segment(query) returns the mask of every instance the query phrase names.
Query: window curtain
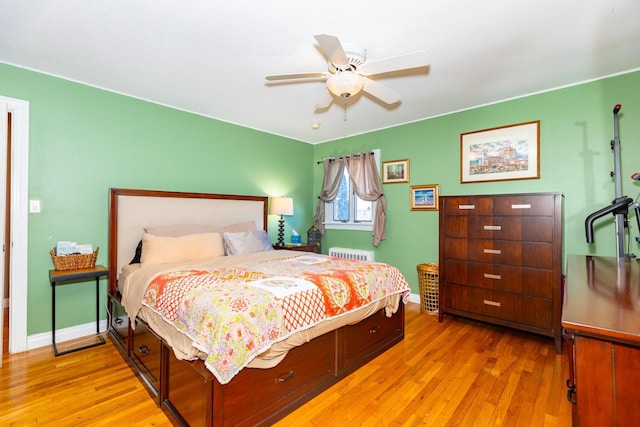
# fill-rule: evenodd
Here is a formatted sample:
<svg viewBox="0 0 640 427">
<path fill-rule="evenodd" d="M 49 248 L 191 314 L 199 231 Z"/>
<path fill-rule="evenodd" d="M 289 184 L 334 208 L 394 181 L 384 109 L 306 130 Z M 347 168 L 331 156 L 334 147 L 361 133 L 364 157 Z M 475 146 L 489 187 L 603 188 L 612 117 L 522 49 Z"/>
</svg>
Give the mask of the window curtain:
<svg viewBox="0 0 640 427">
<path fill-rule="evenodd" d="M 386 230 L 385 226 L 386 216 L 386 200 L 382 191 L 382 187 L 375 159 L 375 155 L 372 153 L 361 153 L 356 156 L 350 156 L 346 158 L 347 168 L 356 195 L 364 201 L 376 201 L 376 210 L 373 223 L 373 246 L 378 247 L 381 241 L 386 238 Z"/>
<path fill-rule="evenodd" d="M 330 203 L 334 201 L 337 195 L 344 171 L 345 164 L 342 158 L 328 158 L 323 161 L 324 174 L 322 187 L 314 217 L 314 225 L 323 236 L 325 229 L 324 222 L 325 210 L 324 203 Z"/>
<path fill-rule="evenodd" d="M 386 238 L 385 222 L 386 218 L 386 200 L 382 191 L 382 187 L 375 159 L 375 154 L 371 153 L 362 153 L 336 158 L 325 159 L 323 163 L 324 171 L 323 183 L 314 218 L 314 224 L 323 236 L 325 230 L 324 223 L 325 210 L 324 203 L 330 203 L 334 201 L 338 191 L 344 170 L 346 166 L 356 195 L 363 200 L 370 201 L 376 201 L 376 210 L 373 223 L 373 245 L 378 248 L 379 243 Z"/>
</svg>

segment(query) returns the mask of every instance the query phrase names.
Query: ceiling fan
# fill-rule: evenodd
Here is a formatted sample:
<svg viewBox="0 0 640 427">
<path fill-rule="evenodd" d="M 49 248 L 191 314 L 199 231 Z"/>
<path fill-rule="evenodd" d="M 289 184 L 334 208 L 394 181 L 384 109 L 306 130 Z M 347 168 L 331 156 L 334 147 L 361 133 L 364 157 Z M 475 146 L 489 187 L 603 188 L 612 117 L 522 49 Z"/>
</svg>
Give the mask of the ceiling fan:
<svg viewBox="0 0 640 427">
<path fill-rule="evenodd" d="M 328 58 L 328 71 L 266 76 L 266 80 L 271 81 L 297 80 L 306 81 L 320 79 L 327 82 L 327 90 L 316 104 L 315 109 L 326 109 L 334 102 L 334 95 L 346 101 L 350 97 L 362 91 L 389 105 L 394 104 L 400 101 L 400 95 L 386 86 L 370 78 L 374 76 L 382 77 L 382 74 L 403 70 L 421 67 L 427 67 L 429 63 L 425 51 L 419 51 L 370 62 L 366 62 L 366 50 L 362 45 L 355 43 L 341 43 L 337 36 L 322 34 L 313 36 Z"/>
</svg>

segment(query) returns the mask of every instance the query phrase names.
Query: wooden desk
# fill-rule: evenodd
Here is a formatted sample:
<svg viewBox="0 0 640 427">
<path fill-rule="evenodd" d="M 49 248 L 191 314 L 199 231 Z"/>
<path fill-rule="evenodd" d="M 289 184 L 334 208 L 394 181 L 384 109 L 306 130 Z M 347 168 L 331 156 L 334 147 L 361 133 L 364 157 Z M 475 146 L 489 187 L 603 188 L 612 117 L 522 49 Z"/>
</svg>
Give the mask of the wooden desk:
<svg viewBox="0 0 640 427">
<path fill-rule="evenodd" d="M 618 259 L 614 257 L 604 257 L 569 255 L 567 266 L 567 284 L 565 292 L 562 319 L 562 325 L 565 330 L 565 337 L 572 345 L 570 353 L 570 372 L 568 398 L 573 404 L 573 425 L 578 426 L 635 426 L 638 422 L 638 412 L 635 408 L 640 381 L 640 262 L 635 259 Z"/>
<path fill-rule="evenodd" d="M 52 290 L 52 340 L 55 356 L 61 355 L 107 343 L 101 334 L 100 336 L 99 325 L 99 278 L 108 276 L 108 269 L 100 264 L 92 268 L 73 270 L 49 270 L 49 277 L 50 283 Z M 56 287 L 65 284 L 86 281 L 95 278 L 96 288 L 96 334 L 99 341 L 83 346 L 60 352 L 57 348 L 55 335 L 56 331 L 55 322 L 56 324 L 56 317 L 55 313 L 56 309 Z"/>
</svg>

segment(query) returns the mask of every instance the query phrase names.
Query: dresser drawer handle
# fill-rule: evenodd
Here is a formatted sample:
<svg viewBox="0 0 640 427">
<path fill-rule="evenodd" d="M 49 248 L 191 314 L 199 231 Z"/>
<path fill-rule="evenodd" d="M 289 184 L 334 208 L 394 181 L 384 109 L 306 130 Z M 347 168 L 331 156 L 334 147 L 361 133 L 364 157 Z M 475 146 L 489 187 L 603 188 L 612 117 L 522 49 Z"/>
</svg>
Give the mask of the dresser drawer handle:
<svg viewBox="0 0 640 427">
<path fill-rule="evenodd" d="M 376 326 L 375 327 L 370 329 L 369 332 L 370 334 L 374 334 L 380 331 L 382 326 L 378 325 Z"/>
<path fill-rule="evenodd" d="M 150 353 L 150 349 L 147 345 L 143 344 L 141 344 L 138 346 L 138 350 L 140 353 L 148 355 Z"/>
<path fill-rule="evenodd" d="M 499 225 L 485 225 L 484 228 L 484 230 L 496 231 L 500 231 L 501 230 L 501 226 Z"/>
<path fill-rule="evenodd" d="M 514 204 L 510 207 L 512 207 L 512 209 L 530 209 L 531 207 L 531 205 L 529 204 Z"/>
<path fill-rule="evenodd" d="M 459 205 L 458 208 L 460 210 L 471 210 L 475 209 L 475 205 Z"/>
<path fill-rule="evenodd" d="M 484 277 L 486 278 L 499 280 L 501 279 L 501 275 L 492 274 L 486 273 L 484 273 Z"/>
<path fill-rule="evenodd" d="M 486 300 L 483 301 L 485 305 L 488 305 L 497 307 L 501 307 L 501 303 L 499 302 L 488 300 L 484 299 Z"/>
<path fill-rule="evenodd" d="M 485 249 L 483 250 L 485 254 L 501 254 L 501 250 L 497 249 Z"/>
<path fill-rule="evenodd" d="M 276 377 L 275 381 L 276 383 L 280 383 L 285 382 L 293 378 L 294 374 L 295 373 L 293 369 L 286 374 L 278 377 Z"/>
</svg>

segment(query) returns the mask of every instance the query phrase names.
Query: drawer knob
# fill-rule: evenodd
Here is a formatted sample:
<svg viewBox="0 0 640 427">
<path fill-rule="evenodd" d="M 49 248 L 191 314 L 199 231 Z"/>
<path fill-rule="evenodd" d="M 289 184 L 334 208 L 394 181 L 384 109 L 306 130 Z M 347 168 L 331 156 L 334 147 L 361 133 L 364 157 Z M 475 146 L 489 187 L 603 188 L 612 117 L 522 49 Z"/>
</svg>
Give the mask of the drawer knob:
<svg viewBox="0 0 640 427">
<path fill-rule="evenodd" d="M 488 305 L 497 307 L 501 307 L 501 303 L 496 301 L 486 300 L 486 299 L 483 301 L 485 305 Z"/>
<path fill-rule="evenodd" d="M 150 353 L 150 349 L 147 345 L 143 344 L 141 344 L 138 346 L 138 350 L 140 353 L 148 355 Z"/>
<path fill-rule="evenodd" d="M 475 209 L 475 205 L 459 205 L 458 208 L 460 210 L 471 210 Z"/>
<path fill-rule="evenodd" d="M 499 280 L 501 279 L 501 275 L 486 273 L 484 273 L 484 277 L 487 278 L 492 279 Z"/>
<path fill-rule="evenodd" d="M 501 226 L 499 225 L 485 225 L 484 228 L 484 230 L 497 231 L 501 231 Z"/>
<path fill-rule="evenodd" d="M 531 207 L 531 205 L 529 204 L 512 204 L 512 209 L 530 209 Z"/>
<path fill-rule="evenodd" d="M 382 326 L 378 325 L 376 326 L 375 327 L 370 329 L 369 332 L 370 334 L 374 334 L 380 331 Z"/>
<path fill-rule="evenodd" d="M 275 381 L 276 383 L 280 383 L 285 382 L 293 378 L 295 372 L 292 368 L 287 374 L 276 377 Z"/>
<path fill-rule="evenodd" d="M 486 254 L 501 254 L 501 250 L 499 249 L 485 249 L 482 251 Z"/>
<path fill-rule="evenodd" d="M 576 404 L 577 400 L 576 399 L 576 384 L 572 383 L 570 379 L 569 378 L 566 382 L 568 389 L 567 394 L 567 398 L 571 403 Z"/>
</svg>

